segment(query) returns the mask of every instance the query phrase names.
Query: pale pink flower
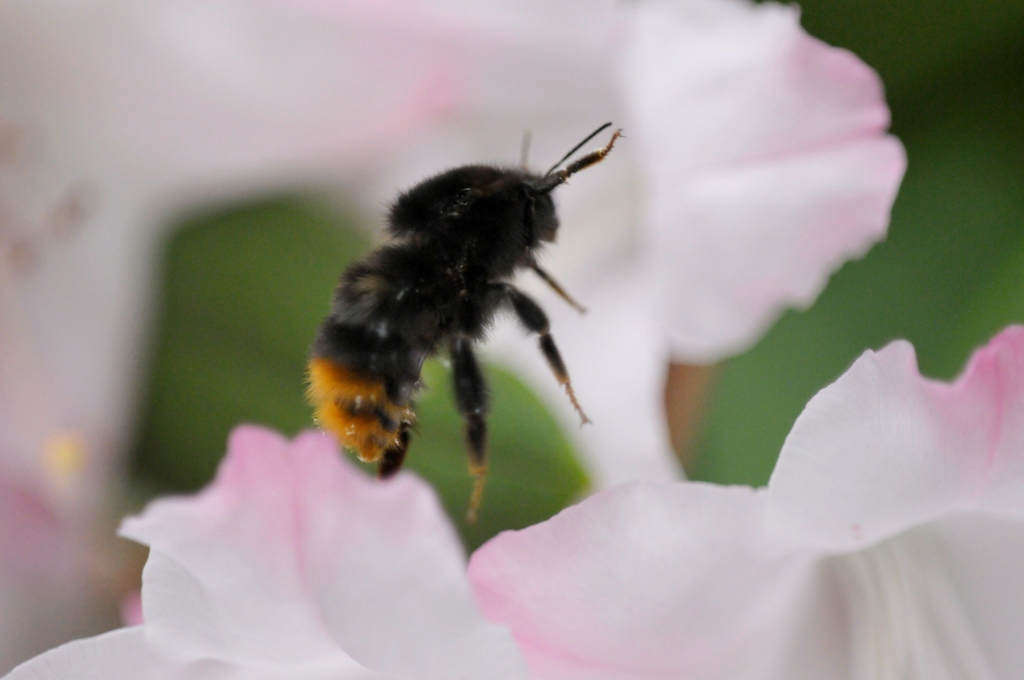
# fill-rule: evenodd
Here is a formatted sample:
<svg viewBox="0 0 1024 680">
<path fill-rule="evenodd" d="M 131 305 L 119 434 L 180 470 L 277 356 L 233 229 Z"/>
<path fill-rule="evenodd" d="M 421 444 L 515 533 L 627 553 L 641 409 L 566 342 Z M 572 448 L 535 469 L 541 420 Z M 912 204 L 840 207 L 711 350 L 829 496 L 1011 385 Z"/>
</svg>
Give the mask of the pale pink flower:
<svg viewBox="0 0 1024 680">
<path fill-rule="evenodd" d="M 800 28 L 797 6 L 730 0 L 689 0 L 682 2 L 637 3 L 622 76 L 632 138 L 638 149 L 647 192 L 643 220 L 650 229 L 650 251 L 654 256 L 662 314 L 670 334 L 674 358 L 691 363 L 716 361 L 750 348 L 788 306 L 807 307 L 816 299 L 832 271 L 885 236 L 891 207 L 906 164 L 900 141 L 885 134 L 890 119 L 879 77 L 853 54 L 813 39 Z"/>
<path fill-rule="evenodd" d="M 375 16 L 370 3 L 355 3 L 347 15 L 330 20 L 264 3 L 103 0 L 36 3 L 17 0 L 0 4 L 0 485 L 3 509 L 0 550 L 0 672 L 61 640 L 104 628 L 110 621 L 68 626 L 89 595 L 90 565 L 104 549 L 93 546 L 112 501 L 137 412 L 142 349 L 151 319 L 155 267 L 174 214 L 204 202 L 252 195 L 269 188 L 334 182 L 377 157 L 447 106 L 457 94 L 449 78 L 452 68 L 435 38 L 403 34 Z M 44 568 L 23 569 L 21 555 L 56 551 Z M 32 519 L 49 518 L 44 532 Z"/>
<path fill-rule="evenodd" d="M 124 0 L 35 2 L 16 0 L 0 5 L 0 233 L 19 233 L 66 198 L 80 198 L 79 219 L 64 247 L 51 247 L 16 284 L 17 299 L 34 342 L 60 426 L 78 431 L 100 467 L 115 467 L 132 429 L 143 343 L 151 317 L 154 273 L 167 228 L 177 213 L 201 203 L 250 196 L 272 188 L 328 184 L 353 175 L 441 111 L 456 97 L 451 65 L 434 36 L 404 34 L 376 16 L 369 2 L 351 3 L 350 11 L 332 20 L 262 2 L 159 0 L 142 4 Z"/>
<path fill-rule="evenodd" d="M 919 376 L 912 347 L 901 341 L 862 356 L 845 374 L 811 400 L 787 439 L 767 488 L 725 487 L 700 483 L 634 484 L 598 494 L 541 525 L 501 535 L 475 553 L 469 570 L 480 604 L 490 620 L 510 626 L 535 679 L 695 679 L 1003 679 L 1024 677 L 1024 415 L 1024 327 L 1012 327 L 974 355 L 963 375 L 951 385 Z"/>
<path fill-rule="evenodd" d="M 583 320 L 533 280 L 523 284 L 550 309 L 556 336 L 596 426 L 576 432 L 576 418 L 534 347 L 509 325 L 498 328 L 491 354 L 523 370 L 573 432 L 598 487 L 634 478 L 662 479 L 679 475 L 662 422 L 660 395 L 670 335 L 676 360 L 710 361 L 750 346 L 786 304 L 810 305 L 831 270 L 882 236 L 903 163 L 899 143 L 883 135 L 888 115 L 876 76 L 853 56 L 817 42 L 801 31 L 794 8 L 732 0 L 623 4 L 577 0 L 496 3 L 310 0 L 191 4 L 170 0 L 139 5 L 121 0 L 51 6 L 18 0 L 0 8 L 0 116 L 25 128 L 60 160 L 60 174 L 91 188 L 94 213 L 79 238 L 82 244 L 46 266 L 24 296 L 30 317 L 72 420 L 94 449 L 120 451 L 127 435 L 148 314 L 154 256 L 168 212 L 180 206 L 269 187 L 315 182 L 336 186 L 383 222 L 382 207 L 400 190 L 449 165 L 470 162 L 516 163 L 522 132 L 533 130 L 532 166 L 545 168 L 598 123 L 612 119 L 628 133 L 611 158 L 559 191 L 561 241 L 546 264 L 591 310 Z M 73 343 L 59 330 L 71 326 L 79 330 Z"/>
<path fill-rule="evenodd" d="M 526 677 L 522 660 L 508 632 L 481 618 L 465 573 L 465 557 L 458 538 L 430 487 L 406 472 L 387 484 L 371 479 L 343 459 L 330 437 L 306 432 L 291 443 L 275 433 L 245 425 L 232 434 L 227 455 L 213 484 L 195 496 L 154 501 L 140 517 L 126 520 L 121 533 L 150 546 L 150 556 L 143 573 L 142 604 L 145 624 L 64 645 L 24 664 L 7 677 L 16 680 L 70 677 L 135 680 L 154 678 L 366 679 L 380 678 L 501 680 Z"/>
<path fill-rule="evenodd" d="M 582 398 L 598 424 L 581 432 L 580 441 L 600 486 L 631 478 L 664 478 L 678 473 L 663 431 L 659 400 L 666 350 L 656 292 L 689 300 L 699 327 L 692 354 L 677 321 L 671 328 L 677 358 L 712 359 L 751 343 L 785 303 L 809 304 L 830 270 L 880 236 L 903 163 L 897 143 L 884 137 L 885 107 L 874 75 L 850 55 L 822 46 L 800 31 L 793 10 L 732 2 L 622 7 L 578 1 L 515 4 L 370 2 L 134 3 L 125 0 L 47 5 L 20 0 L 0 6 L 0 116 L 39 143 L 61 182 L 88 187 L 91 210 L 74 246 L 43 262 L 17 292 L 44 367 L 58 427 L 81 433 L 87 451 L 109 469 L 127 439 L 159 226 L 180 206 L 287 184 L 328 181 L 378 204 L 449 163 L 514 160 L 523 127 L 534 129 L 534 166 L 546 166 L 599 121 L 620 120 L 630 136 L 609 161 L 579 176 L 560 195 L 563 240 L 550 267 L 592 310 L 583 320 L 549 297 L 555 329 Z M 671 255 L 697 258 L 716 275 L 714 290 L 679 279 L 663 263 Z M 557 390 L 532 345 L 516 336 L 514 346 L 538 385 Z M 745 118 L 706 114 L 738 105 L 767 115 Z M 576 422 L 561 393 L 550 395 L 568 423 Z M 651 245 L 663 260 L 651 277 Z"/>
<path fill-rule="evenodd" d="M 101 630 L 108 622 L 100 604 L 102 592 L 92 567 L 87 532 L 92 525 L 83 515 L 82 448 L 79 436 L 59 428 L 37 356 L 18 306 L 12 265 L 18 260 L 0 255 L 0 674 L 24 660 L 64 640 Z M 35 237 L 30 231 L 16 235 L 0 231 L 0 254 L 24 252 L 17 239 Z"/>
</svg>

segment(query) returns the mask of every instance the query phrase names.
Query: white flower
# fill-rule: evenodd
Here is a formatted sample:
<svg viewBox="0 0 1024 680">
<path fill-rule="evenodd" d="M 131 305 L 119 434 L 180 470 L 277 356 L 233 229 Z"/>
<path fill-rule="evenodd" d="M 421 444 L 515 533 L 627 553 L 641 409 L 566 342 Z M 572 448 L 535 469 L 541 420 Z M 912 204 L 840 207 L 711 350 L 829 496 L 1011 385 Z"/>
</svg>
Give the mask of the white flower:
<svg viewBox="0 0 1024 680">
<path fill-rule="evenodd" d="M 375 213 L 400 190 L 449 165 L 470 162 L 516 162 L 522 131 L 533 129 L 533 167 L 546 167 L 597 124 L 612 119 L 628 134 L 609 159 L 557 193 L 564 228 L 548 266 L 591 310 L 584 319 L 543 291 L 559 344 L 595 425 L 579 432 L 579 443 L 599 487 L 630 478 L 664 479 L 678 474 L 661 418 L 661 391 L 669 338 L 675 360 L 711 361 L 751 345 L 787 304 L 810 305 L 831 270 L 885 234 L 888 211 L 904 166 L 899 143 L 883 134 L 888 115 L 876 75 L 854 57 L 812 39 L 800 29 L 794 8 L 732 0 L 694 0 L 623 5 L 566 0 L 541 3 L 296 3 L 162 0 L 142 6 L 124 0 L 47 4 L 16 0 L 0 7 L 0 114 L 40 140 L 57 174 L 89 187 L 92 212 L 74 247 L 45 262 L 22 297 L 65 420 L 95 452 L 123 451 L 132 416 L 141 346 L 149 316 L 154 255 L 170 211 L 202 200 L 309 181 L 337 185 Z M 507 326 L 496 336 L 492 352 L 526 371 L 569 425 L 578 422 L 533 346 Z"/>
<path fill-rule="evenodd" d="M 451 70 L 434 39 L 403 35 L 365 6 L 334 22 L 268 3 L 106 0 L 38 2 L 16 0 L 0 4 L 0 496 L 3 509 L 0 555 L 0 672 L 58 641 L 112 622 L 68 628 L 88 591 L 87 559 L 81 545 L 99 531 L 133 426 L 143 342 L 151 318 L 153 274 L 166 225 L 174 212 L 215 198 L 342 176 L 378 155 L 446 106 L 455 94 L 445 79 Z M 18 555 L 46 545 L 51 536 L 61 548 L 46 569 L 23 567 Z M 51 519 L 53 531 L 44 532 L 14 507 Z"/>
<path fill-rule="evenodd" d="M 458 538 L 430 487 L 407 473 L 384 485 L 368 477 L 343 460 L 331 438 L 307 432 L 291 443 L 271 431 L 245 425 L 234 432 L 216 480 L 197 496 L 156 501 L 140 517 L 125 521 L 122 533 L 151 546 L 141 588 L 145 624 L 66 644 L 23 665 L 6 677 L 17 680 L 70 677 L 108 680 L 258 678 L 283 680 L 400 678 L 429 680 L 526 678 L 522 660 L 508 632 L 485 621 L 478 613 L 465 572 L 465 558 Z"/>
<path fill-rule="evenodd" d="M 814 397 L 793 426 L 767 488 L 725 487 L 699 483 L 635 484 L 598 494 L 541 525 L 497 537 L 474 554 L 469 573 L 486 616 L 511 628 L 535 679 L 631 678 L 868 679 L 1024 678 L 1024 569 L 1024 345 L 1024 327 L 1004 331 L 976 354 L 961 377 L 950 385 L 919 376 L 913 350 L 905 341 L 863 355 L 841 378 Z"/>
</svg>

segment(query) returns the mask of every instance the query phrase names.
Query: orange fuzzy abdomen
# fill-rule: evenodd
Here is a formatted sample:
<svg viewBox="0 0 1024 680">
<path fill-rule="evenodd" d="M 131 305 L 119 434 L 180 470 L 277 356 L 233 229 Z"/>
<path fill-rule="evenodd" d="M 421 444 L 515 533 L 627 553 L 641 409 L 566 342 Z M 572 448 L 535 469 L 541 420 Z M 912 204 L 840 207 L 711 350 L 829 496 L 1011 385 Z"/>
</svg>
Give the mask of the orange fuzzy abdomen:
<svg viewBox="0 0 1024 680">
<path fill-rule="evenodd" d="M 309 385 L 306 396 L 315 410 L 315 418 L 320 427 L 332 433 L 343 446 L 355 452 L 362 461 L 371 462 L 379 460 L 385 450 L 400 447 L 400 423 L 412 423 L 415 415 L 409 406 L 398 406 L 388 399 L 382 380 L 356 373 L 323 357 L 314 357 L 308 364 Z"/>
</svg>

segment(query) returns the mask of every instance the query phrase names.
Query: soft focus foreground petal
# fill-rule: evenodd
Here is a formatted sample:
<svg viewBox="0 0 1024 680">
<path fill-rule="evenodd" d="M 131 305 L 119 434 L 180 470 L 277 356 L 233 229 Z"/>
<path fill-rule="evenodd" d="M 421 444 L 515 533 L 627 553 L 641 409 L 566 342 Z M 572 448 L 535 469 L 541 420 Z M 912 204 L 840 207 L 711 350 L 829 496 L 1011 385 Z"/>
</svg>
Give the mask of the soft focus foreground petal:
<svg viewBox="0 0 1024 680">
<path fill-rule="evenodd" d="M 973 356 L 962 376 L 951 385 L 927 379 L 919 375 L 913 349 L 907 342 L 894 342 L 880 351 L 864 353 L 845 374 L 811 400 L 789 434 L 769 484 L 769 514 L 775 527 L 801 540 L 826 549 L 843 551 L 863 547 L 925 521 L 960 512 L 1024 517 L 1024 327 L 1010 327 Z"/>
<path fill-rule="evenodd" d="M 381 676 L 370 673 L 352 663 L 353 669 L 323 668 L 286 668 L 257 665 L 246 666 L 211 660 L 185 661 L 166 654 L 151 644 L 145 630 L 141 627 L 119 629 L 96 637 L 70 642 L 43 654 L 16 668 L 5 680 L 293 680 L 299 676 L 304 680 L 384 680 Z"/>
<path fill-rule="evenodd" d="M 511 627 L 535 679 L 719 678 L 824 677 L 839 661 L 841 644 L 829 644 L 827 636 L 839 624 L 812 554 L 790 551 L 765 540 L 760 523 L 765 494 L 747 488 L 686 483 L 663 486 L 632 484 L 598 494 L 542 524 L 521 531 L 503 533 L 473 554 L 469 574 L 486 616 Z M 800 664 L 788 652 L 802 648 Z"/>
<path fill-rule="evenodd" d="M 302 549 L 295 503 L 296 489 L 288 442 L 274 432 L 243 426 L 232 434 L 227 455 L 213 484 L 195 497 L 158 500 L 150 504 L 141 516 L 124 521 L 121 534 L 152 547 L 144 572 L 142 594 L 144 619 L 152 640 L 180 654 L 240 662 L 256 659 L 285 663 L 332 656 L 338 648 L 320 622 L 301 575 Z"/>
<path fill-rule="evenodd" d="M 178 678 L 201 677 L 188 675 L 184 667 L 160 655 L 147 646 L 144 633 L 141 627 L 119 629 L 97 637 L 70 642 L 43 654 L 21 665 L 7 676 L 5 680 L 173 680 Z"/>
<path fill-rule="evenodd" d="M 350 466 L 339 465 L 335 447 L 325 435 L 308 433 L 294 442 L 292 453 L 296 458 L 305 549 L 304 569 L 310 590 L 327 628 L 349 654 L 365 666 L 393 677 L 442 680 L 477 678 L 491 680 L 526 677 L 522 661 L 508 632 L 485 621 L 478 611 L 466 575 L 466 564 L 461 544 L 432 490 L 417 478 L 406 474 L 381 485 Z"/>
<path fill-rule="evenodd" d="M 827 46 L 801 31 L 797 8 L 769 3 L 756 5 L 738 0 L 692 0 L 680 3 L 644 3 L 635 8 L 622 74 L 630 116 L 626 123 L 631 141 L 638 145 L 647 182 L 650 243 L 664 281 L 666 313 L 676 358 L 691 362 L 711 362 L 749 347 L 787 305 L 807 306 L 814 299 L 833 270 L 885 235 L 890 208 L 905 166 L 901 144 L 883 134 L 890 118 L 877 75 L 850 53 Z"/>
<path fill-rule="evenodd" d="M 123 534 L 152 546 L 144 577 L 143 604 L 146 625 L 152 640 L 179 654 L 242 663 L 296 664 L 349 669 L 348 654 L 368 668 L 398 678 L 516 678 L 521 662 L 508 634 L 483 620 L 475 610 L 466 577 L 460 545 L 431 490 L 411 476 L 383 484 L 371 481 L 342 460 L 330 438 L 307 433 L 291 444 L 272 432 L 253 427 L 240 427 L 232 435 L 227 456 L 213 485 L 194 498 L 155 501 L 140 518 L 125 521 Z"/>
<path fill-rule="evenodd" d="M 996 678 L 1024 678 L 1024 645 L 1020 645 L 1024 604 L 1024 524 L 1015 518 L 957 516 L 940 520 L 928 526 L 942 550 L 944 567 L 955 585 L 958 605 L 968 621 L 970 630 Z"/>
</svg>

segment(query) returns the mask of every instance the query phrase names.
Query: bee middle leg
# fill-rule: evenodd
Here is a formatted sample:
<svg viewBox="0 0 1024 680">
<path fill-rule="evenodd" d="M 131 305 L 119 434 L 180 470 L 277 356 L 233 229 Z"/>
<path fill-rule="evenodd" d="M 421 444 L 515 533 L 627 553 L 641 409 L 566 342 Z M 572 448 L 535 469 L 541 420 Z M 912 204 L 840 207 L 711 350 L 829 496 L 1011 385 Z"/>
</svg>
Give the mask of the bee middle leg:
<svg viewBox="0 0 1024 680">
<path fill-rule="evenodd" d="M 531 262 L 530 267 L 549 287 L 572 307 L 582 314 L 587 312 L 586 308 L 579 303 L 568 294 L 561 285 L 535 262 Z"/>
<path fill-rule="evenodd" d="M 487 437 L 486 416 L 489 404 L 486 385 L 482 372 L 474 354 L 471 341 L 462 335 L 451 340 L 450 351 L 456 404 L 465 422 L 465 435 L 470 472 L 476 478 L 467 513 L 467 521 L 471 522 L 475 521 L 482 496 L 487 470 Z"/>
<path fill-rule="evenodd" d="M 550 333 L 550 325 L 547 315 L 539 305 L 531 298 L 514 287 L 508 284 L 498 284 L 507 300 L 511 303 L 513 310 L 521 324 L 528 330 L 539 335 L 539 346 L 557 380 L 564 388 L 573 406 L 581 418 L 581 426 L 591 422 L 582 409 L 575 396 L 566 367 Z"/>
</svg>

